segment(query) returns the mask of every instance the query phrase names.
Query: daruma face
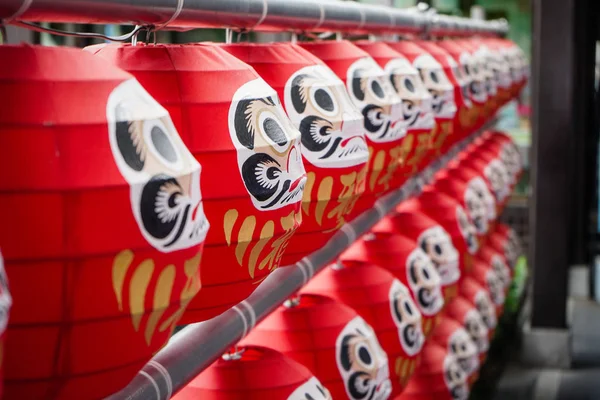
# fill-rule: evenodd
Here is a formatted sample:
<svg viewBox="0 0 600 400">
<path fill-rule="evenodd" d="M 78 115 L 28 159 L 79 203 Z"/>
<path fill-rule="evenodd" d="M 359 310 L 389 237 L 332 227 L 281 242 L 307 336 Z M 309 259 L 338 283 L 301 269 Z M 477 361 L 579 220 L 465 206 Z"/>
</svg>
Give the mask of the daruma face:
<svg viewBox="0 0 600 400">
<path fill-rule="evenodd" d="M 442 66 L 430 55 L 426 54 L 418 56 L 414 61 L 413 64 L 418 71 L 425 86 L 430 93 L 433 99 L 433 108 L 436 118 L 452 119 L 457 111 L 457 107 L 454 98 L 454 89 L 451 83 L 445 73 Z"/>
<path fill-rule="evenodd" d="M 488 95 L 485 86 L 485 77 L 474 57 L 473 57 L 467 52 L 463 52 L 460 56 L 459 62 L 464 66 L 466 74 L 469 78 L 469 98 L 476 104 L 482 104 L 487 101 Z"/>
<path fill-rule="evenodd" d="M 466 207 L 466 210 L 469 215 L 478 234 L 485 234 L 488 230 L 489 227 L 488 222 L 488 214 L 486 205 L 475 190 L 468 185 L 464 193 L 464 203 Z"/>
<path fill-rule="evenodd" d="M 465 317 L 464 325 L 471 338 L 476 345 L 479 353 L 486 353 L 489 349 L 489 331 L 482 317 L 479 312 L 475 309 L 470 309 L 467 313 Z"/>
<path fill-rule="evenodd" d="M 429 257 L 435 266 L 440 277 L 443 286 L 450 285 L 458 281 L 460 277 L 459 260 L 459 256 L 458 252 L 454 246 L 450 237 L 446 231 L 440 226 L 435 226 L 424 231 L 418 238 L 418 243 L 420 247 Z"/>
<path fill-rule="evenodd" d="M 425 341 L 425 338 L 422 329 L 422 321 L 421 314 L 417 307 L 414 303 L 407 288 L 398 281 L 394 280 L 389 292 L 390 306 L 392 317 L 398 329 L 398 336 L 403 349 L 408 356 L 414 356 L 420 352 Z"/>
<path fill-rule="evenodd" d="M 130 198 L 133 214 L 143 236 L 155 249 L 166 253 L 191 247 L 204 241 L 209 225 L 205 217 L 201 201 L 200 184 L 200 165 L 189 152 L 180 138 L 166 110 L 155 101 L 136 80 L 131 79 L 119 84 L 109 96 L 106 109 L 110 144 L 115 161 L 123 177 L 130 186 Z"/>
<path fill-rule="evenodd" d="M 488 293 L 481 289 L 475 296 L 475 305 L 478 311 L 489 330 L 490 329 L 495 329 L 497 325 L 497 318 L 495 309 L 492 301 Z"/>
<path fill-rule="evenodd" d="M 477 229 L 469 219 L 466 212 L 464 208 L 460 206 L 457 206 L 456 211 L 456 218 L 461 234 L 466 242 L 467 249 L 470 254 L 475 254 L 479 248 L 479 243 L 477 237 Z"/>
<path fill-rule="evenodd" d="M 380 143 L 398 140 L 406 135 L 406 130 L 403 125 L 404 117 L 402 109 L 402 103 L 390 83 L 385 77 L 385 73 L 372 58 L 362 58 L 351 65 L 347 71 L 347 88 L 351 98 L 364 116 L 364 127 L 368 138 L 373 142 Z"/>
<path fill-rule="evenodd" d="M 489 221 L 494 221 L 496 218 L 496 201 L 494 197 L 488 188 L 483 178 L 479 177 L 475 177 L 468 182 L 468 187 L 471 188 L 485 205 L 486 209 L 487 219 Z"/>
<path fill-rule="evenodd" d="M 469 392 L 466 373 L 461 368 L 456 358 L 453 355 L 449 354 L 444 358 L 444 380 L 451 396 L 453 400 L 467 400 L 469 396 Z"/>
<path fill-rule="evenodd" d="M 466 330 L 461 327 L 454 332 L 450 337 L 448 341 L 449 352 L 456 357 L 457 360 L 462 369 L 469 375 L 473 374 L 479 367 L 478 349 Z"/>
<path fill-rule="evenodd" d="M 319 381 L 317 378 L 313 377 L 300 386 L 289 396 L 287 400 L 332 400 L 331 394 L 329 392 Z"/>
<path fill-rule="evenodd" d="M 306 180 L 306 176 L 302 160 L 300 146 L 300 133 L 294 128 L 284 112 L 276 92 L 261 79 L 256 79 L 241 86 L 234 95 L 229 114 L 229 131 L 236 151 L 239 170 L 246 189 L 250 195 L 255 208 L 260 211 L 275 210 L 301 201 Z"/>
<path fill-rule="evenodd" d="M 420 248 L 416 248 L 411 252 L 406 261 L 406 270 L 407 278 L 416 301 L 424 315 L 429 316 L 435 315 L 440 311 L 444 304 L 444 300 L 441 289 L 441 280 L 434 265 L 425 252 L 423 252 Z"/>
<path fill-rule="evenodd" d="M 388 398 L 391 392 L 391 382 L 389 378 L 389 368 L 387 356 L 381 347 L 372 328 L 360 317 L 356 317 L 347 324 L 338 337 L 336 343 L 336 358 L 338 369 L 344 381 L 344 385 L 349 399 L 356 400 L 368 399 L 377 400 L 384 400 Z"/>
<path fill-rule="evenodd" d="M 363 131 L 364 117 L 353 104 L 342 81 L 330 70 L 324 66 L 316 65 L 302 68 L 290 77 L 285 88 L 285 105 L 292 123 L 300 129 L 302 146 L 302 155 L 312 164 L 320 168 L 345 168 L 366 163 L 368 159 L 368 151 Z"/>
</svg>

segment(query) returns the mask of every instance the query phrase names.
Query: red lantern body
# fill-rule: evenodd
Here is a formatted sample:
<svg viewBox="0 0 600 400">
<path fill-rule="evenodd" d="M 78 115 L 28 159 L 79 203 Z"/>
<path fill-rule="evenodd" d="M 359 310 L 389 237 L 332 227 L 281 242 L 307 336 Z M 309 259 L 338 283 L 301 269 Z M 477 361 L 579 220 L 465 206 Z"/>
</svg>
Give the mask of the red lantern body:
<svg viewBox="0 0 600 400">
<path fill-rule="evenodd" d="M 489 49 L 488 59 L 488 63 L 496 79 L 498 86 L 498 97 L 501 107 L 513 99 L 513 76 L 511 72 L 511 66 L 509 60 L 505 57 L 504 48 L 495 38 L 480 38 L 479 40 L 483 45 Z"/>
<path fill-rule="evenodd" d="M 503 313 L 506 296 L 506 291 L 501 279 L 490 264 L 489 265 L 478 257 L 475 257 L 473 264 L 473 270 L 471 276 L 482 286 L 483 286 L 488 293 L 496 309 L 496 315 L 499 319 Z"/>
<path fill-rule="evenodd" d="M 498 322 L 498 317 L 495 306 L 489 294 L 484 285 L 481 285 L 478 281 L 471 277 L 466 277 L 461 284 L 460 291 L 460 296 L 475 306 L 481 317 L 488 329 L 490 341 L 493 336 Z"/>
<path fill-rule="evenodd" d="M 204 193 L 206 214 L 213 227 L 208 234 L 201 277 L 202 290 L 189 306 L 182 320 L 186 323 L 204 320 L 215 316 L 248 297 L 266 276 L 279 266 L 290 239 L 301 222 L 301 203 L 306 177 L 301 157 L 300 134 L 292 125 L 281 106 L 276 92 L 262 80 L 252 68 L 217 46 L 211 45 L 157 45 L 153 46 L 103 46 L 93 49 L 98 55 L 133 73 L 150 92 L 175 115 L 175 125 L 181 128 L 183 138 L 194 156 L 204 167 Z"/>
<path fill-rule="evenodd" d="M 511 184 L 513 188 L 520 179 L 523 172 L 523 162 L 518 148 L 510 136 L 505 133 L 497 131 L 487 131 L 482 135 L 482 139 L 498 145 L 499 147 L 499 155 L 500 159 L 504 164 L 509 174 Z"/>
<path fill-rule="evenodd" d="M 344 83 L 322 62 L 298 46 L 286 43 L 257 44 L 246 43 L 222 46 L 225 50 L 252 66 L 266 82 L 276 90 L 293 124 L 301 133 L 303 159 L 308 178 L 302 202 L 303 218 L 302 225 L 291 240 L 284 255 L 282 265 L 292 265 L 308 254 L 323 247 L 335 232 L 346 223 L 347 214 L 364 190 L 364 186 L 354 184 L 357 176 L 363 175 L 369 156 L 364 133 L 364 118 L 348 96 Z"/>
<path fill-rule="evenodd" d="M 467 400 L 469 396 L 469 387 L 467 381 L 467 375 L 463 370 L 455 357 L 444 347 L 434 342 L 428 342 L 423 349 L 422 362 L 416 374 L 410 382 L 405 390 L 396 400 Z"/>
<path fill-rule="evenodd" d="M 430 218 L 419 212 L 403 212 L 401 204 L 397 209 L 397 213 L 384 218 L 371 229 L 373 233 L 390 233 L 401 234 L 416 242 L 419 247 L 427 254 L 433 263 L 440 277 L 445 303 L 449 303 L 458 293 L 458 286 L 461 276 L 459 253 L 456 249 L 449 234 L 438 224 Z"/>
<path fill-rule="evenodd" d="M 454 87 L 444 70 L 444 66 L 441 64 L 424 49 L 414 43 L 407 41 L 391 42 L 389 44 L 392 48 L 407 58 L 418 71 L 425 86 L 432 96 L 433 100 L 432 105 L 436 122 L 432 135 L 431 141 L 432 149 L 425 161 L 426 166 L 429 163 L 445 149 L 444 143 L 452 137 L 454 127 L 453 122 L 455 116 L 457 112 L 457 107 L 454 94 Z"/>
<path fill-rule="evenodd" d="M 388 75 L 367 53 L 348 41 L 325 41 L 325 42 L 300 43 L 303 48 L 322 60 L 326 64 L 344 81 L 351 99 L 364 117 L 365 134 L 370 153 L 365 194 L 359 198 L 355 212 L 357 215 L 373 206 L 378 197 L 400 186 L 402 182 L 399 168 L 407 153 L 408 141 L 404 140 L 406 133 L 402 102 L 395 91 Z"/>
<path fill-rule="evenodd" d="M 200 289 L 200 264 L 203 242 L 208 225 L 203 213 L 200 190 L 200 166 L 184 145 L 167 111 L 156 102 L 131 75 L 92 55 L 76 49 L 23 46 L 1 46 L 2 58 L 12 60 L 0 67 L 3 101 L 0 116 L 0 200 L 2 219 L 10 229 L 0 231 L 0 240 L 15 301 L 8 330 L 5 358 L 6 397 L 18 399 L 79 399 L 102 398 L 123 388 L 144 364 L 166 343 L 188 304 Z M 26 160 L 32 165 L 16 169 Z"/>
<path fill-rule="evenodd" d="M 479 356 L 480 363 L 484 363 L 489 348 L 490 336 L 490 332 L 484 320 L 474 304 L 473 304 L 463 297 L 459 297 L 446 307 L 445 313 L 447 317 L 451 318 L 459 323 L 468 333 L 471 339 L 476 346 Z"/>
<path fill-rule="evenodd" d="M 479 358 L 479 351 L 477 346 L 461 323 L 450 318 L 444 317 L 434 332 L 432 339 L 443 347 L 447 349 L 449 353 L 455 357 L 461 368 L 467 375 L 467 381 L 474 382 L 477 378 L 480 365 Z"/>
<path fill-rule="evenodd" d="M 339 258 L 344 261 L 352 261 L 369 262 L 380 266 L 389 271 L 406 286 L 410 288 L 414 300 L 422 314 L 423 332 L 427 337 L 435 326 L 444 305 L 444 300 L 441 288 L 441 279 L 432 261 L 416 242 L 404 236 L 396 234 L 379 232 L 373 232 L 351 245 Z"/>
<path fill-rule="evenodd" d="M 383 349 L 389 358 L 392 381 L 392 396 L 400 394 L 415 370 L 424 341 L 421 313 L 413 301 L 409 289 L 389 272 L 374 264 L 340 260 L 337 264 L 331 265 L 311 280 L 301 292 L 327 295 L 353 308 L 374 330 Z"/>
<path fill-rule="evenodd" d="M 504 242 L 504 253 L 507 260 L 512 269 L 514 269 L 519 258 L 523 254 L 523 250 L 521 240 L 517 234 L 512 228 L 505 224 L 498 224 L 496 228 L 497 235 L 503 238 Z"/>
<path fill-rule="evenodd" d="M 260 400 L 264 399 L 283 400 L 304 400 L 308 399 L 331 400 L 331 396 L 326 388 L 312 374 L 307 368 L 288 357 L 274 350 L 263 347 L 253 346 L 238 348 L 238 353 L 232 355 L 226 354 L 201 373 L 172 398 L 176 400 Z"/>
<path fill-rule="evenodd" d="M 477 256 L 488 265 L 490 265 L 500 280 L 501 283 L 507 294 L 513 278 L 513 272 L 508 263 L 504 255 L 490 245 L 486 243 L 480 250 Z"/>
<path fill-rule="evenodd" d="M 373 330 L 354 310 L 330 298 L 314 295 L 302 295 L 298 298 L 289 301 L 271 314 L 263 321 L 242 341 L 242 345 L 252 344 L 273 348 L 307 367 L 331 393 L 332 398 L 337 399 L 347 398 L 353 400 L 368 398 L 379 400 L 387 399 L 391 391 L 388 359 L 381 347 Z"/>
<path fill-rule="evenodd" d="M 407 133 L 403 141 L 403 150 L 400 170 L 402 182 L 411 177 L 423 167 L 434 143 L 431 136 L 432 130 L 436 127 L 432 104 L 433 99 L 420 77 L 419 73 L 405 57 L 382 42 L 358 41 L 357 45 L 371 56 L 385 71 L 394 89 L 402 101 Z"/>
</svg>

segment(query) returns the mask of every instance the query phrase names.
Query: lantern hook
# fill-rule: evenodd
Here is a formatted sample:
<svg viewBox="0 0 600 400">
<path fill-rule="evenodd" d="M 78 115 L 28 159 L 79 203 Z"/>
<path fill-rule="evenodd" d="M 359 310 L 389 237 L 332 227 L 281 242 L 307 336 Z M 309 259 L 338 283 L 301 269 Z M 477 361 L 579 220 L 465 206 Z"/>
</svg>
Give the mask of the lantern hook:
<svg viewBox="0 0 600 400">
<path fill-rule="evenodd" d="M 148 26 L 138 25 L 130 32 L 120 36 L 110 36 L 99 33 L 91 32 L 75 32 L 67 31 L 51 28 L 47 28 L 37 24 L 23 21 L 13 21 L 11 24 L 38 32 L 52 34 L 60 36 L 69 36 L 91 38 L 101 39 L 109 41 L 120 42 L 125 42 L 131 40 L 141 29 L 147 29 Z"/>
<path fill-rule="evenodd" d="M 296 307 L 300 305 L 301 297 L 301 295 L 297 293 L 296 293 L 288 299 L 284 301 L 283 305 L 287 308 L 292 308 Z"/>
<path fill-rule="evenodd" d="M 242 357 L 246 349 L 244 348 L 239 348 L 237 343 L 236 345 L 235 343 L 233 350 L 234 351 L 229 351 L 222 355 L 222 359 L 226 361 L 231 361 L 240 360 Z"/>
</svg>

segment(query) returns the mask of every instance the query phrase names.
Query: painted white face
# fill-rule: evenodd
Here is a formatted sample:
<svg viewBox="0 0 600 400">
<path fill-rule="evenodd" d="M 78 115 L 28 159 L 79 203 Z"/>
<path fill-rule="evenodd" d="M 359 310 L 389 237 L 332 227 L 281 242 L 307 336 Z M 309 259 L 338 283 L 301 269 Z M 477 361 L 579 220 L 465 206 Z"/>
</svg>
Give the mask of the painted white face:
<svg viewBox="0 0 600 400">
<path fill-rule="evenodd" d="M 479 360 L 477 347 L 465 329 L 461 327 L 454 332 L 449 339 L 448 345 L 450 353 L 455 356 L 460 366 L 467 374 L 469 376 L 476 372 L 479 367 Z"/>
<path fill-rule="evenodd" d="M 355 107 L 350 98 L 343 82 L 326 66 L 316 65 L 302 68 L 290 77 L 286 85 L 284 99 L 287 112 L 294 126 L 300 130 L 302 146 L 302 156 L 312 164 L 320 168 L 343 168 L 366 163 L 369 155 L 364 133 L 364 119 L 359 110 Z"/>
<path fill-rule="evenodd" d="M 418 245 L 429 257 L 435 266 L 440 278 L 443 286 L 451 285 L 457 282 L 461 275 L 459 264 L 459 254 L 455 247 L 449 234 L 440 226 L 435 226 L 424 231 L 418 238 Z"/>
<path fill-rule="evenodd" d="M 460 232 L 464 239 L 467 247 L 467 251 L 471 254 L 476 254 L 479 248 L 479 243 L 477 237 L 477 229 L 469 219 L 465 210 L 462 206 L 457 206 L 456 212 L 456 216 Z"/>
<path fill-rule="evenodd" d="M 502 285 L 505 289 L 509 288 L 511 283 L 510 270 L 509 266 L 505 263 L 501 256 L 495 253 L 491 260 L 491 264 L 493 269 L 497 275 Z"/>
<path fill-rule="evenodd" d="M 475 296 L 475 305 L 482 319 L 486 325 L 488 329 L 492 330 L 496 328 L 497 322 L 496 310 L 490 297 L 486 291 L 480 290 Z"/>
<path fill-rule="evenodd" d="M 398 335 L 403 349 L 407 355 L 414 356 L 420 352 L 425 341 L 425 338 L 422 329 L 422 319 L 420 311 L 414 303 L 407 288 L 399 280 L 394 280 L 390 288 L 389 297 L 391 314 L 398 331 Z"/>
<path fill-rule="evenodd" d="M 229 129 L 231 138 L 237 153 L 238 166 L 240 175 L 256 209 L 262 211 L 275 210 L 301 201 L 306 181 L 306 175 L 301 155 L 299 131 L 294 127 L 282 108 L 280 101 L 275 91 L 260 78 L 241 85 L 234 95 L 229 112 Z"/>
<path fill-rule="evenodd" d="M 484 201 L 472 187 L 468 186 L 467 187 L 464 193 L 464 200 L 467 212 L 476 229 L 478 234 L 486 234 L 489 228 L 488 221 L 488 210 Z"/>
<path fill-rule="evenodd" d="M 401 99 L 397 95 L 385 73 L 372 58 L 368 57 L 357 61 L 348 68 L 347 75 L 347 88 L 351 98 L 364 117 L 364 127 L 368 139 L 374 142 L 379 143 L 396 141 L 404 137 L 406 133 Z"/>
<path fill-rule="evenodd" d="M 342 377 L 348 398 L 352 400 L 361 400 L 365 399 L 382 400 L 388 399 L 391 393 L 391 382 L 389 378 L 389 367 L 387 355 L 381 347 L 372 328 L 360 317 L 356 317 L 347 324 L 336 340 L 336 360 L 339 372 Z"/>
<path fill-rule="evenodd" d="M 407 130 L 418 129 L 432 129 L 435 124 L 435 118 L 432 105 L 433 99 L 424 85 L 417 70 L 413 67 L 407 59 L 401 58 L 397 58 L 388 62 L 385 67 L 385 71 L 390 80 L 395 91 L 402 101 L 402 107 L 405 126 Z"/>
<path fill-rule="evenodd" d="M 496 219 L 497 215 L 496 208 L 496 201 L 482 177 L 475 177 L 468 182 L 468 186 L 474 191 L 481 200 L 485 204 L 487 217 L 488 221 L 492 221 Z"/>
<path fill-rule="evenodd" d="M 469 74 L 467 76 L 465 65 L 457 63 L 453 57 L 447 56 L 447 61 L 451 68 L 454 77 L 458 83 L 461 89 L 461 97 L 466 107 L 471 108 L 472 104 L 469 93 L 469 86 L 471 83 L 472 79 Z"/>
<path fill-rule="evenodd" d="M 510 180 L 508 172 L 502 162 L 497 159 L 493 159 L 484 169 L 484 174 L 489 181 L 494 195 L 498 202 L 502 202 L 510 193 Z"/>
<path fill-rule="evenodd" d="M 505 143 L 502 147 L 500 151 L 500 159 L 505 166 L 509 176 L 511 184 L 516 183 L 517 178 L 522 168 L 522 163 L 521 156 L 517 147 L 512 143 Z"/>
<path fill-rule="evenodd" d="M 505 288 L 499 275 L 492 269 L 486 272 L 486 283 L 492 300 L 495 305 L 500 306 L 504 304 L 505 300 Z"/>
<path fill-rule="evenodd" d="M 121 174 L 130 186 L 130 201 L 134 217 L 143 236 L 156 249 L 165 253 L 188 248 L 201 243 L 205 239 L 209 226 L 203 211 L 200 188 L 200 165 L 184 145 L 166 109 L 153 99 L 135 79 L 130 79 L 118 85 L 109 96 L 106 108 L 109 139 L 114 159 Z"/>
<path fill-rule="evenodd" d="M 444 360 L 444 380 L 448 390 L 453 400 L 468 400 L 470 392 L 467 382 L 467 376 L 460 366 L 456 358 L 452 354 L 448 354 Z"/>
<path fill-rule="evenodd" d="M 409 285 L 422 314 L 426 316 L 432 316 L 437 314 L 442 308 L 444 304 L 444 300 L 441 289 L 441 279 L 432 261 L 422 249 L 416 248 L 408 256 L 406 262 L 406 272 Z"/>
<path fill-rule="evenodd" d="M 505 62 L 508 66 L 511 80 L 511 84 L 519 83 L 522 79 L 522 70 L 518 62 L 514 56 L 514 51 L 511 49 L 503 47 L 500 51 L 501 56 L 503 57 Z"/>
<path fill-rule="evenodd" d="M 497 83 L 499 88 L 505 89 L 509 89 L 512 84 L 512 79 L 509 64 L 500 51 L 495 49 L 488 49 L 487 59 L 488 61 L 488 66 L 491 70 L 494 75 L 494 78 Z"/>
<path fill-rule="evenodd" d="M 505 255 L 510 264 L 514 267 L 518 259 L 522 253 L 522 248 L 521 244 L 520 239 L 514 230 L 510 230 L 504 247 Z"/>
<path fill-rule="evenodd" d="M 313 377 L 297 388 L 286 400 L 332 400 L 331 394 L 320 382 L 316 377 Z"/>
<path fill-rule="evenodd" d="M 0 336 L 5 332 L 8 322 L 10 309 L 12 304 L 12 299 L 9 288 L 7 276 L 5 270 L 3 257 L 0 251 Z"/>
<path fill-rule="evenodd" d="M 488 328 L 481 315 L 476 309 L 472 309 L 467 312 L 465 317 L 464 326 L 477 348 L 479 354 L 486 353 L 489 349 L 489 332 Z"/>
<path fill-rule="evenodd" d="M 483 72 L 476 61 L 476 59 L 467 52 L 463 52 L 460 56 L 460 63 L 464 66 L 466 74 L 470 79 L 469 90 L 469 96 L 472 101 L 477 104 L 482 104 L 486 102 L 488 97 L 488 94 L 485 87 L 485 76 Z"/>
<path fill-rule="evenodd" d="M 413 65 L 419 72 L 424 85 L 428 90 L 432 96 L 433 100 L 433 110 L 436 118 L 447 119 L 452 119 L 456 113 L 457 107 L 454 98 L 454 88 L 446 75 L 442 67 L 432 56 L 426 54 L 418 57 L 414 60 Z"/>
<path fill-rule="evenodd" d="M 494 73 L 488 64 L 489 54 L 489 49 L 485 46 L 480 46 L 474 55 L 479 67 L 483 72 L 485 79 L 485 85 L 488 96 L 495 96 L 497 93 L 498 82 L 495 79 Z"/>
</svg>

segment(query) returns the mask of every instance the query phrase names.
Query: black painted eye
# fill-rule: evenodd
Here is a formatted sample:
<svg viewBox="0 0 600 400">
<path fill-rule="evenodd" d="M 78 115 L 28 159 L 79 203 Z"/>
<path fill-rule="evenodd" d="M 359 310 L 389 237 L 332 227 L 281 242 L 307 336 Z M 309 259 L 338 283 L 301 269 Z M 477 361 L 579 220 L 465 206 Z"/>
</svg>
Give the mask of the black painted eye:
<svg viewBox="0 0 600 400">
<path fill-rule="evenodd" d="M 428 271 L 426 271 L 428 270 L 424 268 L 422 269 L 423 275 L 428 281 L 430 279 L 430 275 Z"/>
<path fill-rule="evenodd" d="M 465 69 L 465 73 L 468 75 L 472 74 L 471 73 L 471 69 L 469 65 L 467 64 L 465 64 L 464 67 Z"/>
<path fill-rule="evenodd" d="M 410 79 L 406 78 L 404 81 L 405 86 L 407 90 L 413 93 L 415 92 L 415 88 L 413 83 Z"/>
<path fill-rule="evenodd" d="M 263 153 L 256 153 L 245 161 L 242 167 L 242 176 L 246 187 L 253 196 L 260 201 L 264 201 L 269 199 L 278 191 L 279 185 L 279 177 L 281 173 L 281 167 L 278 162 L 267 154 Z"/>
<path fill-rule="evenodd" d="M 366 347 L 361 347 L 358 352 L 359 359 L 366 365 L 371 365 L 372 361 L 372 358 L 369 351 Z"/>
<path fill-rule="evenodd" d="M 439 83 L 439 77 L 438 77 L 436 72 L 435 71 L 431 71 L 430 73 L 430 77 L 433 82 L 435 83 Z"/>
<path fill-rule="evenodd" d="M 325 396 L 326 392 L 325 393 L 325 388 L 323 386 L 319 385 L 316 386 L 320 393 L 324 396 Z"/>
<path fill-rule="evenodd" d="M 437 244 L 434 246 L 434 250 L 437 255 L 441 255 L 443 252 L 441 245 Z"/>
<path fill-rule="evenodd" d="M 334 103 L 332 98 L 329 93 L 323 89 L 317 89 L 314 95 L 315 100 L 318 106 L 324 110 L 329 112 L 333 112 L 335 109 Z"/>
<path fill-rule="evenodd" d="M 412 316 L 413 314 L 413 310 L 411 304 L 407 302 L 405 302 L 404 305 L 405 310 L 408 314 Z"/>
<path fill-rule="evenodd" d="M 305 394 L 305 399 L 308 400 L 315 400 L 310 394 L 306 393 Z"/>
<path fill-rule="evenodd" d="M 272 141 L 280 146 L 284 146 L 288 141 L 287 137 L 284 131 L 279 122 L 272 118 L 268 117 L 263 120 L 263 128 L 265 133 Z"/>
<path fill-rule="evenodd" d="M 372 80 L 371 87 L 373 92 L 378 98 L 383 99 L 385 96 L 383 89 L 379 83 L 375 79 L 373 82 Z"/>
</svg>

